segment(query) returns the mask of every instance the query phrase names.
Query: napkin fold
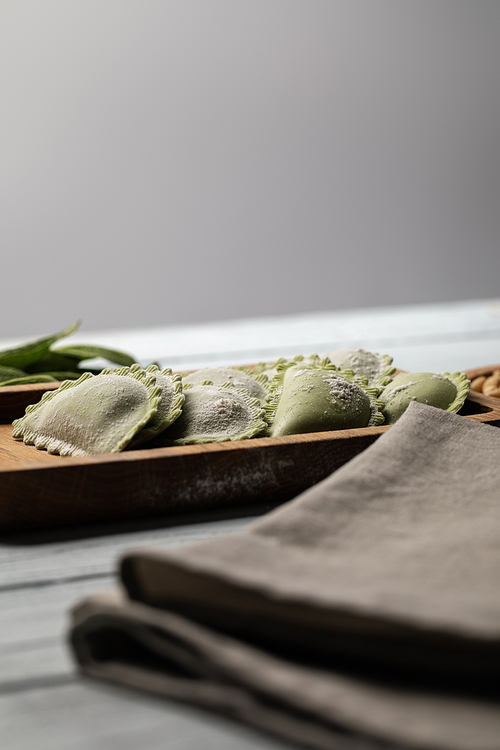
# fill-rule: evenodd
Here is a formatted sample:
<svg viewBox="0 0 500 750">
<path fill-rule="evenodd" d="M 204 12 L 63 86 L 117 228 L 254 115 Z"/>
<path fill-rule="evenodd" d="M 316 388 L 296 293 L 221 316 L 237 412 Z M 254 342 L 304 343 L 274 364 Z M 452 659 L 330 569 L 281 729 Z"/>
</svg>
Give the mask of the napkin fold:
<svg viewBox="0 0 500 750">
<path fill-rule="evenodd" d="M 500 750 L 500 429 L 414 402 L 402 418 L 365 451 L 322 482 L 238 533 L 177 548 L 132 551 L 121 560 L 121 586 L 82 601 L 72 612 L 71 644 L 84 673 L 220 711 L 295 743 L 320 749 L 418 748 L 422 750 Z"/>
</svg>

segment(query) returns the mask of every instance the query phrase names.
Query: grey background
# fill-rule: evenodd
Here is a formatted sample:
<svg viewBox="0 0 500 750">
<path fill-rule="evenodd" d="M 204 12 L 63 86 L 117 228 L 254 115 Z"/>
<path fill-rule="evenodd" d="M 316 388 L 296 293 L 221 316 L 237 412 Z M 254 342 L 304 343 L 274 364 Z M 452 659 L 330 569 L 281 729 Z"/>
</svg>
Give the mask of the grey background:
<svg viewBox="0 0 500 750">
<path fill-rule="evenodd" d="M 0 0 L 0 152 L 1 338 L 50 333 L 82 317 L 83 331 L 409 303 L 497 297 L 500 274 L 500 2 L 475 0 L 327 0 Z"/>
</svg>

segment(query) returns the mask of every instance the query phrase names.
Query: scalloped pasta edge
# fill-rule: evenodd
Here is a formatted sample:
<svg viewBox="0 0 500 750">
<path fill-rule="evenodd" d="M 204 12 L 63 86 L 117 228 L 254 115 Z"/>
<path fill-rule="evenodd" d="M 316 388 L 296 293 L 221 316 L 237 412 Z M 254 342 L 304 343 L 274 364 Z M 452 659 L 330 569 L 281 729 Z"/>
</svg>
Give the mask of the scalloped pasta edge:
<svg viewBox="0 0 500 750">
<path fill-rule="evenodd" d="M 23 417 L 13 422 L 12 436 L 17 439 L 22 439 L 25 444 L 33 445 L 39 450 L 45 449 L 49 453 L 65 456 L 80 456 L 91 455 L 75 443 L 71 443 L 56 437 L 47 435 L 42 432 L 36 432 L 24 424 L 25 418 L 45 404 L 58 396 L 61 392 L 71 388 L 75 388 L 87 380 L 103 375 L 114 374 L 135 379 L 146 388 L 149 405 L 147 412 L 144 417 L 137 422 L 132 429 L 122 435 L 119 441 L 108 453 L 114 453 L 122 451 L 130 442 L 140 429 L 152 418 L 158 407 L 161 396 L 161 387 L 156 385 L 156 377 L 147 375 L 143 370 L 133 370 L 129 367 L 124 367 L 113 370 L 106 368 L 97 375 L 90 373 L 85 373 L 75 381 L 65 380 L 57 390 L 45 393 L 38 403 L 28 406 Z"/>
<path fill-rule="evenodd" d="M 318 358 L 315 363 L 313 358 L 318 355 L 311 355 L 307 359 L 299 355 L 299 357 L 288 361 L 278 366 L 276 375 L 272 382 L 273 386 L 270 401 L 264 407 L 269 427 L 271 429 L 282 392 L 286 371 L 292 367 L 300 365 L 310 369 L 336 372 L 340 376 L 362 389 L 369 397 L 371 415 L 366 427 L 378 426 L 384 423 L 385 419 L 381 410 L 383 403 L 378 397 L 382 389 L 378 383 L 369 385 L 367 377 L 355 375 L 352 369 L 341 370 L 326 357 Z"/>
<path fill-rule="evenodd" d="M 470 381 L 464 372 L 456 371 L 452 373 L 446 372 L 442 372 L 441 375 L 448 378 L 450 380 L 457 386 L 457 394 L 454 400 L 446 410 L 447 411 L 453 413 L 457 413 L 463 405 L 470 391 Z"/>
<path fill-rule="evenodd" d="M 185 397 L 183 390 L 182 378 L 180 374 L 173 374 L 172 368 L 164 368 L 160 370 L 155 364 L 148 366 L 145 370 L 146 373 L 150 373 L 155 376 L 160 375 L 169 379 L 173 387 L 173 400 L 167 417 L 163 419 L 160 425 L 155 428 L 149 427 L 149 422 L 135 435 L 130 444 L 133 447 L 147 442 L 158 436 L 175 422 L 181 414 L 183 405 L 185 401 Z M 155 416 L 154 414 L 150 421 L 154 420 Z M 164 388 L 160 385 L 162 392 Z M 161 404 L 161 398 L 160 403 L 159 408 Z"/>
<path fill-rule="evenodd" d="M 211 381 L 204 381 L 203 384 L 192 385 L 188 384 L 189 390 L 200 387 L 211 386 L 218 388 L 224 388 L 238 393 L 250 409 L 251 415 L 251 419 L 250 424 L 246 430 L 235 437 L 226 435 L 215 437 L 211 436 L 206 438 L 194 435 L 186 438 L 178 438 L 172 441 L 172 445 L 184 445 L 236 441 L 248 439 L 259 436 L 267 430 L 268 424 L 265 418 L 265 408 L 260 400 L 249 395 L 248 390 L 241 388 L 236 388 L 233 384 L 228 382 L 218 385 L 213 384 Z"/>
</svg>

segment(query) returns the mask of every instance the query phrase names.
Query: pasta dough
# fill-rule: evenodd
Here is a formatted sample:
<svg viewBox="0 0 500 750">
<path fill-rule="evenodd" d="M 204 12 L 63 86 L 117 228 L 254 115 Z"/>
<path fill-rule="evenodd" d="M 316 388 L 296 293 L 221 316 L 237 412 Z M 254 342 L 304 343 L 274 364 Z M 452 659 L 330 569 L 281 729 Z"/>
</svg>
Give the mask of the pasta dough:
<svg viewBox="0 0 500 750">
<path fill-rule="evenodd" d="M 58 390 L 46 393 L 38 403 L 27 408 L 25 416 L 13 422 L 13 436 L 48 452 L 76 456 L 117 452 L 123 450 L 156 413 L 161 399 L 161 388 L 156 385 L 156 377 L 139 370 L 133 372 L 127 367 L 115 371 L 105 370 L 97 376 L 87 372 L 76 381 L 64 381 Z"/>
<path fill-rule="evenodd" d="M 181 416 L 176 421 L 163 435 L 168 442 L 181 445 L 196 443 L 215 442 L 250 438 L 262 433 L 267 427 L 260 401 L 249 396 L 245 389 L 237 389 L 228 382 L 221 385 L 204 384 L 186 387 L 184 391 L 185 400 Z"/>
<path fill-rule="evenodd" d="M 243 388 L 247 390 L 250 396 L 264 401 L 268 395 L 268 391 L 265 384 L 268 380 L 267 376 L 261 374 L 251 375 L 249 370 L 242 368 L 220 367 L 205 367 L 184 376 L 183 381 L 185 384 L 196 385 L 209 382 L 215 385 L 221 385 L 228 382 L 237 388 Z"/>
<path fill-rule="evenodd" d="M 326 357 L 341 370 L 351 369 L 355 376 L 366 377 L 370 384 L 380 383 L 386 385 L 396 370 L 392 365 L 393 358 L 386 354 L 381 355 L 375 352 L 368 351 L 361 348 L 342 348 L 327 352 Z"/>
<path fill-rule="evenodd" d="M 159 404 L 156 412 L 147 423 L 134 437 L 131 442 L 132 447 L 143 443 L 153 438 L 162 432 L 168 427 L 180 416 L 185 399 L 182 389 L 182 381 L 181 376 L 177 374 L 172 374 L 171 368 L 166 368 L 160 371 L 156 365 L 150 365 L 144 372 L 154 375 L 156 384 L 161 388 L 161 395 Z M 137 371 L 141 369 L 138 364 L 132 366 L 131 371 Z"/>
<path fill-rule="evenodd" d="M 469 393 L 469 381 L 464 373 L 459 372 L 438 374 L 427 372 L 420 372 L 416 373 L 401 373 L 395 376 L 379 395 L 383 405 L 382 410 L 386 424 L 394 424 L 404 412 L 412 400 L 427 404 L 455 413 L 459 411 Z"/>
<path fill-rule="evenodd" d="M 379 404 L 375 398 L 378 390 L 366 388 L 365 381 L 355 381 L 352 374 L 339 371 L 332 365 L 316 365 L 293 362 L 280 368 L 273 384 L 276 394 L 275 409 L 269 433 L 272 437 L 286 435 L 370 426 L 383 422 L 383 417 L 379 410 Z"/>
</svg>

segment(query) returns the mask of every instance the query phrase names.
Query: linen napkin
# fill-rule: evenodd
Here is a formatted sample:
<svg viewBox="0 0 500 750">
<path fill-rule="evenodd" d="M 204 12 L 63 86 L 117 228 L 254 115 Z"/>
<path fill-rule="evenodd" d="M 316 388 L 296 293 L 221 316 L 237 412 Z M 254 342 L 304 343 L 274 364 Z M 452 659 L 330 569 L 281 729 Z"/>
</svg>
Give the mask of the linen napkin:
<svg viewBox="0 0 500 750">
<path fill-rule="evenodd" d="M 500 429 L 414 402 L 401 419 L 365 451 L 322 482 L 238 533 L 177 548 L 141 550 L 127 554 L 121 562 L 121 588 L 85 600 L 74 609 L 71 642 L 84 673 L 223 712 L 297 744 L 320 749 L 417 748 L 424 750 L 499 750 L 500 740 Z"/>
</svg>

